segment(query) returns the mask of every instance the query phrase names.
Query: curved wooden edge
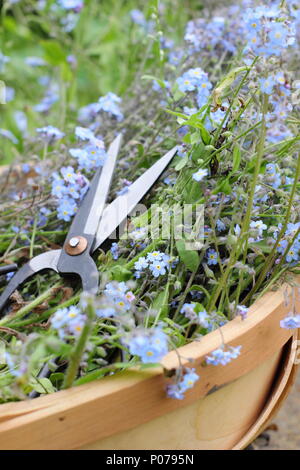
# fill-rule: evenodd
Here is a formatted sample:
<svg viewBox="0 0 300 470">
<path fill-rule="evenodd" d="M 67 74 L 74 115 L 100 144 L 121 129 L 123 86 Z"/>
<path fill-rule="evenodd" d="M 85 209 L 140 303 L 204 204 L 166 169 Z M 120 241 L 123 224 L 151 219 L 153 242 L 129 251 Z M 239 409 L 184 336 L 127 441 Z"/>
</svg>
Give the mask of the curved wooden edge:
<svg viewBox="0 0 300 470">
<path fill-rule="evenodd" d="M 232 450 L 241 450 L 245 448 L 259 436 L 274 418 L 282 406 L 289 392 L 295 381 L 299 365 L 299 360 L 297 357 L 297 346 L 299 346 L 298 341 L 300 338 L 300 334 L 297 330 L 287 344 L 284 349 L 282 356 L 280 367 L 276 376 L 275 382 L 269 397 L 258 419 L 247 432 L 243 438 L 234 446 Z"/>
<path fill-rule="evenodd" d="M 166 397 L 165 390 L 165 379 L 161 368 L 149 369 L 142 371 L 133 370 L 117 374 L 101 380 L 26 402 L 1 405 L 0 412 L 2 423 L 0 423 L 0 448 L 16 449 L 18 444 L 30 449 L 46 448 L 77 448 L 93 441 L 97 435 L 97 440 L 133 428 L 171 411 L 188 405 L 252 370 L 286 344 L 293 334 L 290 330 L 280 329 L 279 322 L 288 313 L 288 306 L 283 305 L 283 287 L 277 291 L 268 293 L 253 305 L 246 320 L 236 318 L 221 328 L 226 345 L 235 346 L 242 344 L 242 352 L 240 357 L 225 366 L 204 366 L 203 362 L 207 354 L 221 345 L 221 336 L 219 331 L 215 331 L 206 336 L 199 342 L 194 342 L 179 349 L 182 364 L 195 367 L 201 378 L 193 389 L 189 391 L 183 401 L 173 400 Z M 164 358 L 163 365 L 169 371 L 178 367 L 178 355 L 173 351 Z"/>
</svg>

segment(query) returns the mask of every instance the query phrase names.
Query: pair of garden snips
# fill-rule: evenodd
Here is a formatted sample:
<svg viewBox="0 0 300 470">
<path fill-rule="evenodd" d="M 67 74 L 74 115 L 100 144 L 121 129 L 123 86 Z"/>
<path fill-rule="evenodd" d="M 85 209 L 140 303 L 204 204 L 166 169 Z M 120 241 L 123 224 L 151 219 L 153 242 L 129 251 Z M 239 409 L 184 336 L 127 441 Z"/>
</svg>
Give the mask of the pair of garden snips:
<svg viewBox="0 0 300 470">
<path fill-rule="evenodd" d="M 175 147 L 162 157 L 139 177 L 136 181 L 129 186 L 127 192 L 118 196 L 114 201 L 106 206 L 106 201 L 109 191 L 122 138 L 120 133 L 111 144 L 107 153 L 107 157 L 103 166 L 98 168 L 91 182 L 89 189 L 84 197 L 71 225 L 62 249 L 48 251 L 33 258 L 20 269 L 11 279 L 0 298 L 0 313 L 11 295 L 23 282 L 36 273 L 48 269 L 53 270 L 61 274 L 77 274 L 81 279 L 84 291 L 95 294 L 99 285 L 99 274 L 96 264 L 91 255 L 116 229 L 126 218 L 152 186 L 166 168 L 168 164 L 176 153 L 177 147 Z"/>
</svg>

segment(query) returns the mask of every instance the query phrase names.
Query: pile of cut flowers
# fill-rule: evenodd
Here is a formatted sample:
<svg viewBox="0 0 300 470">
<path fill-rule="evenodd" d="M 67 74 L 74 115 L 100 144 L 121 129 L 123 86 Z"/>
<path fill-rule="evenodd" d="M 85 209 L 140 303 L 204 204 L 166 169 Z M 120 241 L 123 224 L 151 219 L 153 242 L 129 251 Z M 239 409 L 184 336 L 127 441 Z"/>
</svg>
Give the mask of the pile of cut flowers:
<svg viewBox="0 0 300 470">
<path fill-rule="evenodd" d="M 157 367 L 168 352 L 220 329 L 220 346 L 206 357 L 207 365 L 223 367 L 243 354 L 243 345 L 229 348 L 222 340 L 221 327 L 238 315 L 246 322 L 249 306 L 267 290 L 287 280 L 292 285 L 300 261 L 300 154 L 299 150 L 300 82 L 296 74 L 299 62 L 300 10 L 295 0 L 267 1 L 244 0 L 233 5 L 208 7 L 188 12 L 183 30 L 176 30 L 171 1 L 151 1 L 145 10 L 133 8 L 121 19 L 130 38 L 127 67 L 136 58 L 125 84 L 120 78 L 118 89 L 113 87 L 90 100 L 89 75 L 83 88 L 79 60 L 86 71 L 91 67 L 91 81 L 97 76 L 97 48 L 87 26 L 97 8 L 97 1 L 52 1 L 24 2 L 15 0 L 4 3 L 4 26 L 8 33 L 18 26 L 22 41 L 29 41 L 28 30 L 41 37 L 37 56 L 15 57 L 9 45 L 0 55 L 0 69 L 5 79 L 6 104 L 1 105 L 7 117 L 0 131 L 5 153 L 14 162 L 1 170 L 0 265 L 16 263 L 20 266 L 37 254 L 61 247 L 71 222 L 97 168 L 105 163 L 107 147 L 120 131 L 123 135 L 123 142 L 108 202 L 127 191 L 133 181 L 174 145 L 178 146 L 177 154 L 166 171 L 142 201 L 147 210 L 128 219 L 126 233 L 106 242 L 94 255 L 101 278 L 98 295 L 92 296 L 82 291 L 77 278 L 62 279 L 55 273 L 40 274 L 31 279 L 12 295 L 10 303 L 0 320 L 0 402 L 19 400 L 89 382 L 131 367 Z M 179 353 L 178 373 L 166 382 L 166 393 L 170 398 L 183 399 L 187 391 L 201 378 L 192 366 L 181 369 Z M 295 311 L 296 284 L 291 297 L 287 291 L 290 312 L 277 328 L 300 328 L 300 312 Z M 16 74 L 21 68 L 40 95 L 27 92 L 22 104 L 13 97 L 19 93 L 20 81 Z M 12 272 L 0 277 L 1 291 L 13 276 Z M 192 218 L 180 218 L 185 207 L 190 207 Z M 204 208 L 201 217 L 194 217 L 200 207 Z M 19 26 L 14 24 L 23 12 L 24 16 Z M 109 43 L 109 28 L 102 47 Z M 80 41 L 88 42 L 86 54 Z M 116 31 L 111 23 L 111 36 Z"/>
</svg>

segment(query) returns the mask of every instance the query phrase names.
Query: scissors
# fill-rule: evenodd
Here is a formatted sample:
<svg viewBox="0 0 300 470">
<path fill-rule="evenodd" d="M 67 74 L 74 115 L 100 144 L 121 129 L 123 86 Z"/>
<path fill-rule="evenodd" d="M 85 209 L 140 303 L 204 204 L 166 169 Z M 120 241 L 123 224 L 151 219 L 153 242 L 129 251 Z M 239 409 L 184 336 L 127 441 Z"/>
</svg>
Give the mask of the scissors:
<svg viewBox="0 0 300 470">
<path fill-rule="evenodd" d="M 127 192 L 119 196 L 106 206 L 106 201 L 109 191 L 123 135 L 119 134 L 111 144 L 107 152 L 107 157 L 103 166 L 98 168 L 72 222 L 62 249 L 48 251 L 33 258 L 17 271 L 10 281 L 0 297 L 0 313 L 12 294 L 21 284 L 36 273 L 49 269 L 63 275 L 68 274 L 78 275 L 81 279 L 83 290 L 92 294 L 97 293 L 99 284 L 99 274 L 96 264 L 91 256 L 93 252 L 99 248 L 122 223 L 133 210 L 166 168 L 177 151 L 177 146 L 172 149 L 162 157 L 129 186 Z"/>
</svg>

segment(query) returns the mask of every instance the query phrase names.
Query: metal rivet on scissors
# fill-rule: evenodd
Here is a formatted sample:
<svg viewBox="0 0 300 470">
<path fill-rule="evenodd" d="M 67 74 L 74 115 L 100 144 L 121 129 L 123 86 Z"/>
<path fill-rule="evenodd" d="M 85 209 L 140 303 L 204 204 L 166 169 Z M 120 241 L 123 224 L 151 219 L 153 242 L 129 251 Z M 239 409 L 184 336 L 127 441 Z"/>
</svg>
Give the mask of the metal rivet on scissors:
<svg viewBox="0 0 300 470">
<path fill-rule="evenodd" d="M 139 177 L 136 181 L 129 186 L 127 192 L 119 196 L 115 200 L 105 207 L 106 200 L 108 195 L 122 138 L 120 133 L 109 147 L 104 165 L 97 170 L 74 218 L 62 249 L 49 251 L 33 258 L 27 263 L 13 276 L 0 298 L 0 313 L 12 294 L 23 282 L 36 273 L 48 269 L 53 270 L 61 274 L 76 274 L 81 278 L 83 290 L 94 294 L 98 291 L 99 281 L 99 273 L 96 265 L 91 255 L 108 238 L 133 210 L 163 172 L 177 151 L 177 147 L 175 147 L 162 157 Z"/>
</svg>

